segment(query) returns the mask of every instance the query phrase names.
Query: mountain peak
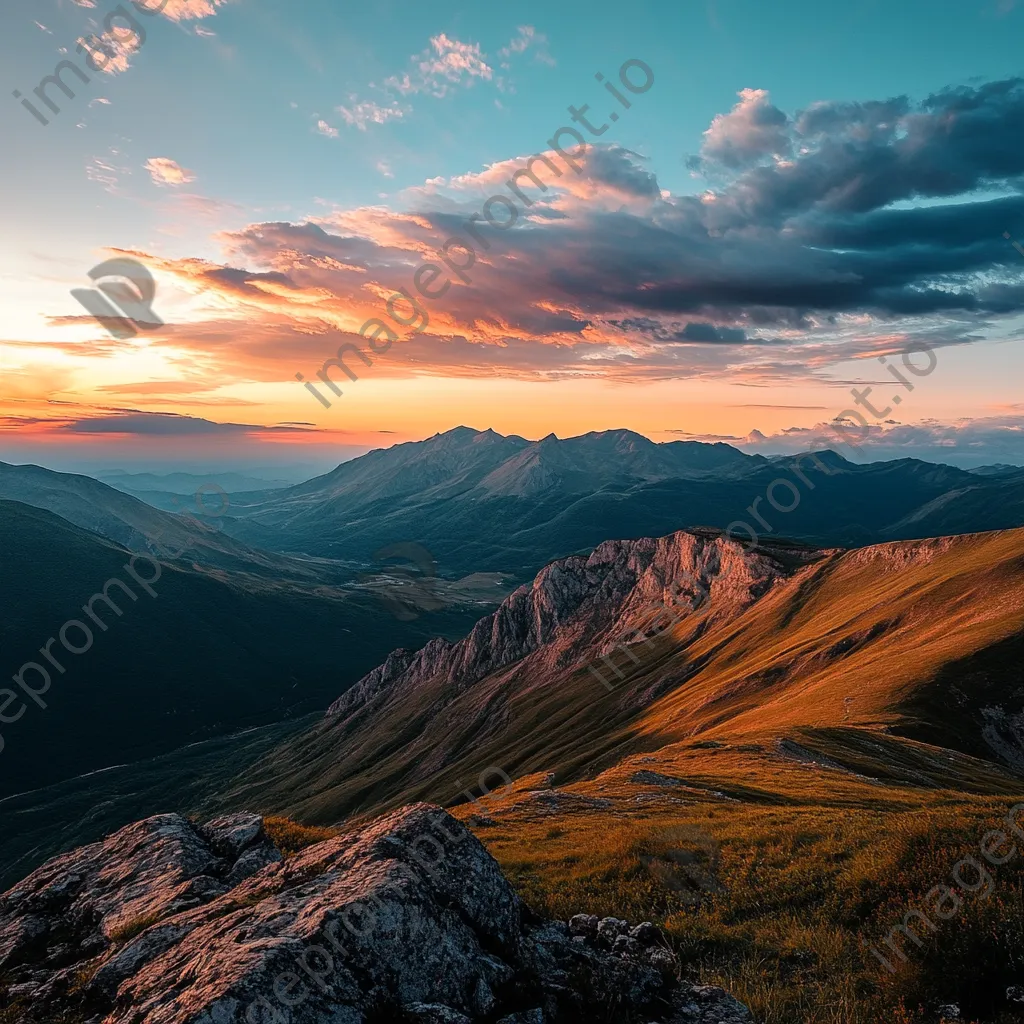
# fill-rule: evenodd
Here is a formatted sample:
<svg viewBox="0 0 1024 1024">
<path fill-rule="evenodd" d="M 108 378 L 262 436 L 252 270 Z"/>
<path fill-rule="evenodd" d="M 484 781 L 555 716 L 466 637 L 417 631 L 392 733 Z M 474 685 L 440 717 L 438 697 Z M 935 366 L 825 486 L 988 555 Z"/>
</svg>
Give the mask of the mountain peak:
<svg viewBox="0 0 1024 1024">
<path fill-rule="evenodd" d="M 441 438 L 464 439 L 475 437 L 482 434 L 489 434 L 494 432 L 489 427 L 487 431 L 483 431 L 464 425 L 460 425 L 448 430 L 436 432 L 433 438 Z"/>
<path fill-rule="evenodd" d="M 626 428 L 616 428 L 602 431 L 592 431 L 571 440 L 603 447 L 610 450 L 623 451 L 633 451 L 655 449 L 659 447 L 646 436 Z"/>
</svg>

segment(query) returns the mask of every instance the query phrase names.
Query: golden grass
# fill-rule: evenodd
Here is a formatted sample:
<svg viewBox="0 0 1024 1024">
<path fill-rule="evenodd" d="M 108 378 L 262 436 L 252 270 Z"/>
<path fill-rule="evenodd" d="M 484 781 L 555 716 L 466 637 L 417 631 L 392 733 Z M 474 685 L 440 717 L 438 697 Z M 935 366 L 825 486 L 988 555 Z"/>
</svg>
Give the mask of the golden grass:
<svg viewBox="0 0 1024 1024">
<path fill-rule="evenodd" d="M 160 913 L 152 913 L 137 916 L 114 928 L 109 934 L 110 941 L 115 945 L 123 945 L 129 942 L 158 921 L 160 917 Z"/>
<path fill-rule="evenodd" d="M 287 809 L 308 821 L 335 821 L 420 799 L 452 804 L 485 766 L 499 766 L 518 780 L 504 803 L 460 807 L 526 898 L 541 913 L 565 918 L 579 912 L 661 922 L 696 978 L 722 983 L 751 1005 L 762 1024 L 933 1024 L 939 1002 L 955 1002 L 984 1024 L 1024 1021 L 999 1004 L 1007 985 L 1024 985 L 1024 855 L 994 872 L 998 890 L 986 901 L 974 898 L 890 976 L 859 942 L 878 942 L 937 884 L 948 883 L 951 869 L 1021 796 L 1024 784 L 994 764 L 981 732 L 983 707 L 1017 704 L 1024 643 L 1024 531 L 1017 530 L 837 553 L 799 571 L 731 621 L 715 620 L 713 603 L 639 650 L 639 664 L 620 662 L 626 677 L 607 693 L 584 668 L 561 674 L 530 662 L 455 692 L 444 677 L 398 692 L 383 714 L 323 723 L 262 767 L 269 780 L 252 783 L 264 806 Z M 655 786 L 634 778 L 641 770 L 668 777 Z M 561 787 L 541 800 L 529 792 L 552 785 Z"/>
<path fill-rule="evenodd" d="M 845 553 L 808 568 L 758 602 L 726 627 L 711 630 L 686 648 L 688 661 L 708 664 L 648 710 L 638 723 L 639 735 L 667 743 L 696 733 L 715 738 L 724 726 L 734 738 L 763 732 L 767 718 L 776 731 L 846 725 L 875 727 L 900 721 L 900 705 L 916 696 L 945 666 L 1024 631 L 1024 577 L 1021 566 L 1022 531 L 1007 531 L 935 541 L 935 551 L 900 563 L 915 545 L 886 545 L 874 555 L 872 548 Z"/>
<path fill-rule="evenodd" d="M 1024 846 L 1017 860 L 991 870 L 996 885 L 988 901 L 966 895 L 960 915 L 924 936 L 924 948 L 908 945 L 908 962 L 891 976 L 860 943 L 878 943 L 911 907 L 929 908 L 923 897 L 936 884 L 952 884 L 951 868 L 1003 819 L 1012 799 L 965 796 L 947 791 L 874 790 L 874 806 L 833 803 L 819 791 L 819 801 L 777 806 L 725 801 L 635 806 L 636 788 L 605 789 L 614 806 L 552 817 L 527 800 L 494 813 L 495 825 L 477 831 L 530 907 L 545 915 L 564 919 L 581 912 L 657 922 L 680 953 L 690 979 L 722 985 L 750 1006 L 760 1024 L 871 1024 L 934 1021 L 939 1002 L 958 1002 L 979 1021 L 1021 1021 L 1024 1016 L 1003 1015 L 1005 987 L 1024 982 Z M 711 874 L 711 883 L 693 884 L 702 871 Z M 687 848 L 693 858 L 688 864 L 677 855 Z"/>
<path fill-rule="evenodd" d="M 542 771 L 555 772 L 558 782 L 590 777 L 628 757 L 694 738 L 749 743 L 802 730 L 891 729 L 980 755 L 979 707 L 1013 699 L 1019 651 L 981 669 L 995 680 L 991 691 L 971 690 L 971 705 L 959 707 L 948 690 L 968 670 L 964 661 L 1024 633 L 1024 529 L 903 544 L 830 555 L 781 582 L 734 620 L 717 618 L 714 601 L 635 651 L 639 664 L 623 655 L 617 659 L 625 677 L 608 693 L 585 667 L 562 673 L 530 661 L 464 688 L 441 676 L 395 692 L 379 714 L 327 720 L 283 746 L 242 777 L 229 795 L 238 805 L 255 805 L 311 823 L 326 824 L 424 799 L 446 804 L 456 800 L 486 766 L 497 765 L 514 777 Z M 501 708 L 500 729 L 488 708 Z M 650 693 L 665 694 L 650 704 Z"/>
<path fill-rule="evenodd" d="M 286 817 L 271 816 L 264 818 L 264 829 L 280 851 L 287 856 L 292 855 L 310 846 L 334 837 L 340 833 L 336 829 L 302 825 Z"/>
</svg>

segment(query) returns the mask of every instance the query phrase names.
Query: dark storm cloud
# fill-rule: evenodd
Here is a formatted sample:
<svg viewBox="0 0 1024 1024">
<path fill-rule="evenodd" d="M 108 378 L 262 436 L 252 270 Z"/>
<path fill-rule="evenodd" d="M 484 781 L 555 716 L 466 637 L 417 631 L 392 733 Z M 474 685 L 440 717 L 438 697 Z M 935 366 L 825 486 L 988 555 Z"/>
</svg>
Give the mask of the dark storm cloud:
<svg viewBox="0 0 1024 1024">
<path fill-rule="evenodd" d="M 725 327 L 717 327 L 713 324 L 705 323 L 689 322 L 679 336 L 681 341 L 688 341 L 714 343 L 742 343 L 746 341 L 745 330 Z"/>
<path fill-rule="evenodd" d="M 930 96 L 915 108 L 904 98 L 869 104 L 818 104 L 798 116 L 792 137 L 799 156 L 792 160 L 759 166 L 744 173 L 731 189 L 738 218 L 779 225 L 787 218 L 812 208 L 863 214 L 900 200 L 956 196 L 991 185 L 1017 185 L 1024 170 L 1024 80 L 1013 79 L 974 87 L 951 88 Z"/>
<path fill-rule="evenodd" d="M 914 106 L 906 97 L 866 103 L 819 103 L 789 119 L 760 90 L 745 90 L 733 111 L 716 119 L 706 135 L 701 166 L 725 176 L 712 195 L 663 198 L 657 181 L 634 154 L 617 146 L 593 146 L 585 161 L 588 187 L 598 198 L 622 197 L 625 201 L 564 201 L 569 178 L 547 175 L 551 189 L 533 194 L 529 220 L 510 232 L 488 231 L 487 266 L 478 266 L 473 286 L 484 294 L 449 293 L 445 306 L 468 327 L 487 309 L 502 321 L 541 336 L 580 329 L 596 318 L 638 311 L 726 321 L 727 332 L 706 340 L 742 342 L 744 325 L 806 325 L 808 315 L 865 312 L 886 316 L 913 316 L 957 310 L 979 314 L 1007 313 L 1023 307 L 1024 293 L 1014 281 L 992 281 L 989 271 L 1012 265 L 1015 255 L 1000 236 L 1007 226 L 1024 221 L 1024 197 L 1016 193 L 1024 174 L 1024 80 L 1012 80 L 940 91 Z M 400 240 L 334 234 L 314 225 L 265 224 L 248 230 L 239 247 L 253 256 L 285 250 L 371 268 L 388 288 L 404 284 L 412 245 L 436 244 L 464 230 L 467 207 L 455 197 L 395 218 Z M 537 298 L 576 308 L 584 315 L 542 312 Z M 958 203 L 892 210 L 896 201 L 934 202 L 961 196 Z M 970 193 L 981 188 L 1015 190 L 1004 198 L 972 199 Z"/>
</svg>

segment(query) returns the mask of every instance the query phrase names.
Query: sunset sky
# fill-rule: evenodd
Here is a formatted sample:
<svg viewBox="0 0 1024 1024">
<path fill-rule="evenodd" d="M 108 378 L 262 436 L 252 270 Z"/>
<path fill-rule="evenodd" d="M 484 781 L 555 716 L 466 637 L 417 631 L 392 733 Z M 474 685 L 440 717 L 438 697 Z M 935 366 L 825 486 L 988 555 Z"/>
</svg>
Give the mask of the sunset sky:
<svg viewBox="0 0 1024 1024">
<path fill-rule="evenodd" d="M 855 2 L 720 0 L 686 3 L 341 3 L 324 0 L 166 0 L 162 12 L 143 14 L 124 2 L 145 39 L 123 17 L 111 23 L 119 38 L 90 65 L 76 49 L 118 6 L 108 0 L 7 0 L 4 6 L 3 207 L 0 459 L 56 466 L 330 463 L 352 454 L 465 424 L 533 438 L 626 426 L 655 439 L 731 439 L 748 451 L 778 452 L 806 446 L 811 429 L 857 407 L 866 418 L 865 449 L 873 458 L 907 455 L 964 465 L 1024 461 L 1024 257 L 1003 234 L 1024 240 L 1024 5 L 1010 0 Z M 102 329 L 70 294 L 102 260 L 128 255 L 146 265 L 157 283 L 153 309 L 164 325 L 120 339 Z M 481 243 L 466 278 L 442 264 L 435 298 L 416 297 L 427 316 L 397 328 L 386 304 L 476 214 Z M 536 167 L 548 190 L 522 182 L 530 204 L 514 199 L 505 183 L 584 106 L 594 129 L 574 171 L 557 152 Z M 328 392 L 316 372 L 348 341 L 369 352 L 359 327 L 374 317 L 389 323 L 399 338 L 368 365 L 348 357 L 358 381 L 330 371 L 343 396 Z M 67 57 L 90 79 L 63 74 L 75 97 L 48 88 L 56 114 L 32 92 Z M 910 344 L 935 369 L 903 387 L 888 371 Z M 295 377 L 314 382 L 331 406 L 326 409 Z M 478 218 L 491 195 L 507 197 L 489 207 L 497 227 Z M 867 385 L 876 415 L 853 403 Z M 26 97 L 49 122 L 45 125 L 20 103 Z M 571 162 L 576 142 L 560 137 Z"/>
</svg>

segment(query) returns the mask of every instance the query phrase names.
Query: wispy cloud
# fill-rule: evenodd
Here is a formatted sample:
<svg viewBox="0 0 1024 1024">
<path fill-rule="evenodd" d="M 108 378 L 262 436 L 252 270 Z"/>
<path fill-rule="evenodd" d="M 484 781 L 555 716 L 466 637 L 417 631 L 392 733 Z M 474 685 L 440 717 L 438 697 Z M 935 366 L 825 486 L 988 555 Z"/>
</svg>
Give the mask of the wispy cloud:
<svg viewBox="0 0 1024 1024">
<path fill-rule="evenodd" d="M 113 33 L 101 28 L 95 18 L 90 18 L 90 26 L 94 34 L 79 37 L 76 41 L 77 46 L 91 53 L 92 66 L 106 74 L 114 75 L 127 71 L 131 64 L 131 60 L 141 47 L 143 38 L 132 32 L 126 35 L 123 24 Z M 153 12 L 176 23 L 207 18 L 216 15 L 218 7 L 223 6 L 229 0 L 166 0 L 160 10 L 155 0 L 147 0 L 144 6 L 150 7 Z M 97 6 L 95 0 L 73 0 L 78 6 L 94 10 Z M 201 30 L 197 27 L 196 34 L 213 35 L 207 30 Z"/>
<path fill-rule="evenodd" d="M 391 120 L 402 118 L 409 112 L 409 108 L 396 102 L 390 102 L 385 106 L 372 101 L 359 101 L 353 94 L 350 98 L 350 106 L 338 106 L 337 111 L 349 126 L 354 126 L 363 131 L 367 130 L 369 124 L 384 124 Z"/>
<path fill-rule="evenodd" d="M 234 202 L 188 192 L 173 192 L 170 197 L 176 207 L 197 218 L 208 220 L 214 220 L 229 212 L 238 213 L 244 210 L 242 206 Z"/>
<path fill-rule="evenodd" d="M 154 157 L 147 160 L 144 166 L 149 173 L 154 184 L 161 186 L 176 186 L 189 183 L 195 180 L 194 173 L 184 168 L 172 159 L 164 157 Z"/>
<path fill-rule="evenodd" d="M 515 55 L 522 54 L 529 50 L 533 51 L 535 60 L 554 67 L 556 63 L 547 50 L 547 37 L 530 25 L 523 25 L 518 28 L 517 35 L 504 47 L 499 50 L 498 54 L 502 61 L 501 66 L 506 69 L 511 68 L 510 59 Z"/>
<path fill-rule="evenodd" d="M 89 51 L 91 61 L 96 68 L 105 74 L 114 75 L 126 72 L 130 66 L 132 57 L 141 47 L 140 37 L 133 34 L 128 38 L 119 34 L 115 36 L 105 36 L 100 45 L 97 36 L 80 37 L 75 41 L 80 52 Z"/>
<path fill-rule="evenodd" d="M 339 134 L 338 130 L 321 118 L 317 123 L 317 131 L 323 135 L 332 138 L 337 138 Z"/>
<path fill-rule="evenodd" d="M 479 43 L 465 43 L 441 33 L 431 38 L 429 47 L 412 58 L 413 70 L 400 76 L 391 76 L 385 80 L 385 87 L 406 95 L 424 92 L 437 97 L 445 97 L 455 86 L 472 84 L 474 79 L 490 80 L 493 76 L 493 70 L 486 60 Z"/>
<path fill-rule="evenodd" d="M 1002 462 L 1024 466 L 1024 415 L 1007 414 L 1002 416 L 963 418 L 950 423 L 932 419 L 915 423 L 883 422 L 870 424 L 867 428 L 857 424 L 857 443 L 865 457 L 874 460 L 887 460 L 911 457 L 966 467 Z M 829 422 L 822 421 L 810 427 L 789 427 L 770 434 L 755 430 L 745 437 L 729 437 L 706 434 L 686 434 L 687 438 L 709 442 L 725 440 L 749 452 L 770 455 L 796 454 L 821 441 L 820 447 L 828 447 L 834 435 Z"/>
<path fill-rule="evenodd" d="M 265 426 L 256 424 L 215 422 L 204 418 L 172 413 L 158 413 L 127 409 L 118 409 L 109 414 L 69 418 L 56 426 L 59 431 L 80 434 L 123 434 L 168 436 L 197 435 L 249 434 L 271 432 L 305 432 L 306 428 L 298 426 Z"/>
<path fill-rule="evenodd" d="M 555 152 L 533 161 L 537 182 L 520 175 L 516 226 L 510 231 L 479 225 L 487 240 L 463 279 L 453 272 L 443 298 L 423 303 L 431 315 L 421 334 L 404 338 L 374 365 L 374 375 L 505 376 L 526 380 L 597 378 L 624 382 L 714 377 L 740 384 L 873 384 L 880 373 L 878 360 L 919 341 L 936 350 L 1010 336 L 1024 308 L 1019 256 L 1001 235 L 1006 226 L 1024 222 L 1024 196 L 1010 189 L 1024 177 L 1024 138 L 1015 129 L 1024 115 L 1024 79 L 945 90 L 916 103 L 906 97 L 846 104 L 822 103 L 784 116 L 790 156 L 778 160 L 778 115 L 762 116 L 769 97 L 755 90 L 740 100 L 741 116 L 717 127 L 699 165 L 716 183 L 703 194 L 670 195 L 640 156 L 613 145 L 592 145 L 576 158 L 585 172 L 575 175 Z M 411 289 L 414 270 L 464 227 L 489 195 L 511 195 L 507 183 L 528 161 L 522 156 L 407 190 L 377 205 L 342 209 L 308 220 L 262 222 L 220 235 L 224 261 L 136 255 L 195 299 L 188 319 L 146 334 L 148 351 L 173 363 L 246 383 L 293 380 L 296 365 L 318 366 L 345 341 L 366 348 L 357 332 L 399 288 Z M 82 337 L 78 329 L 66 343 L 104 358 L 110 339 Z"/>
<path fill-rule="evenodd" d="M 86 175 L 89 180 L 99 184 L 108 192 L 115 193 L 120 183 L 121 176 L 132 174 L 132 169 L 123 162 L 123 155 L 117 148 L 111 148 L 106 156 L 100 157 L 93 157 L 86 166 Z"/>
<path fill-rule="evenodd" d="M 160 13 L 172 21 L 180 22 L 186 20 L 192 20 L 210 17 L 216 15 L 216 8 L 225 5 L 229 0 L 168 0 L 167 4 Z"/>
<path fill-rule="evenodd" d="M 503 92 L 514 91 L 507 75 L 497 75 L 480 43 L 462 41 L 443 32 L 429 38 L 429 45 L 421 52 L 410 57 L 408 70 L 385 78 L 380 86 L 370 85 L 379 95 L 379 99 L 361 99 L 355 94 L 349 95 L 349 105 L 337 108 L 348 125 L 364 130 L 372 123 L 381 124 L 408 116 L 413 111 L 408 101 L 411 96 L 424 95 L 440 99 L 481 82 L 490 83 Z M 555 63 L 546 49 L 546 37 L 527 24 L 519 28 L 516 36 L 498 51 L 501 67 L 507 71 L 513 58 L 532 50 L 536 60 L 551 65 Z"/>
</svg>

